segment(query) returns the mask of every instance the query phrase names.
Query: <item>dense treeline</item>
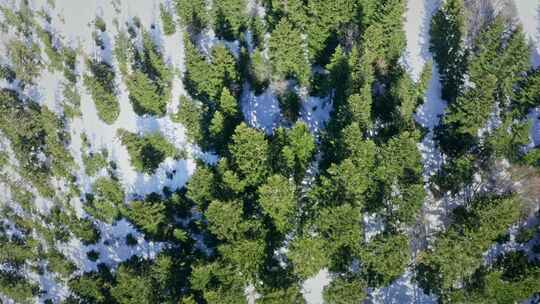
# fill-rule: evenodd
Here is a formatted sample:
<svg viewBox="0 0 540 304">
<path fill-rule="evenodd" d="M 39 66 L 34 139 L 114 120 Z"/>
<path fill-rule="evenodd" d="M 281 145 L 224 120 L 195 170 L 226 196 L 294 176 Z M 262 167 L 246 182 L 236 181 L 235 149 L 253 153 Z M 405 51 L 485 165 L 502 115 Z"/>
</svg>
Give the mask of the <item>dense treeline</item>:
<svg viewBox="0 0 540 304">
<path fill-rule="evenodd" d="M 34 12 L 26 0 L 15 9 L 0 7 L 3 16 L 0 29 L 10 37 L 5 61 L 0 61 L 0 77 L 12 87 L 0 89 L 0 137 L 0 176 L 0 185 L 9 191 L 8 201 L 0 205 L 0 294 L 23 304 L 45 293 L 33 278 L 46 275 L 71 291 L 60 303 L 127 303 L 237 304 L 256 297 L 256 303 L 304 303 L 302 282 L 325 270 L 332 281 L 323 290 L 324 303 L 362 303 L 376 289 L 390 286 L 406 273 L 411 273 L 415 284 L 442 303 L 514 303 L 539 295 L 538 197 L 518 180 L 516 170 L 527 170 L 530 184 L 540 179 L 540 147 L 530 147 L 528 113 L 540 104 L 540 71 L 530 67 L 529 48 L 521 26 L 502 14 L 483 19 L 477 38 L 467 42 L 470 2 L 446 0 L 432 17 L 430 49 L 434 62 L 426 64 L 418 80 L 412 78 L 401 62 L 406 46 L 404 27 L 405 0 L 287 0 L 216 0 L 211 4 L 201 0 L 178 0 L 158 6 L 160 21 L 146 28 L 136 16 L 114 28 L 99 16 L 91 24 L 95 49 L 91 57 L 60 43 L 46 12 Z M 214 162 L 199 158 L 194 173 L 180 189 L 165 187 L 165 180 L 153 194 L 137 195 L 137 189 L 129 189 L 110 145 L 92 146 L 93 141 L 82 132 L 80 151 L 71 151 L 70 127 L 79 113 L 77 88 L 84 84 L 101 120 L 114 127 L 120 114 L 121 95 L 126 94 L 137 116 L 183 125 L 188 145 L 179 148 L 161 130 L 137 132 L 116 128 L 116 138 L 129 154 L 129 162 L 141 181 L 164 170 L 169 181 L 177 173 L 165 159 L 180 160 L 200 155 L 195 147 L 217 156 Z M 416 109 L 424 103 L 433 67 L 439 71 L 443 98 L 449 105 L 434 132 L 436 145 L 443 153 L 441 169 L 426 174 L 419 146 L 428 132 L 415 121 Z M 243 121 L 246 94 L 275 96 L 282 116 L 271 130 L 260 130 Z M 60 72 L 65 79 L 60 112 L 35 102 L 23 88 L 33 86 L 44 69 Z M 160 31 L 170 40 L 180 30 L 186 65 L 180 74 L 167 58 Z M 322 104 L 306 110 L 305 103 L 313 97 L 331 103 L 329 119 L 315 132 L 300 111 L 317 111 Z M 130 252 L 139 252 L 143 242 L 159 244 L 156 256 L 134 255 L 126 260 L 104 256 L 117 245 Z M 426 230 L 429 207 L 448 201 L 439 231 Z M 135 228 L 124 237 L 109 236 L 110 231 L 123 219 Z M 65 248 L 80 241 L 82 260 L 70 260 Z M 177 74 L 186 89 L 177 101 L 171 101 Z M 113 46 L 108 38 L 116 30 Z"/>
</svg>

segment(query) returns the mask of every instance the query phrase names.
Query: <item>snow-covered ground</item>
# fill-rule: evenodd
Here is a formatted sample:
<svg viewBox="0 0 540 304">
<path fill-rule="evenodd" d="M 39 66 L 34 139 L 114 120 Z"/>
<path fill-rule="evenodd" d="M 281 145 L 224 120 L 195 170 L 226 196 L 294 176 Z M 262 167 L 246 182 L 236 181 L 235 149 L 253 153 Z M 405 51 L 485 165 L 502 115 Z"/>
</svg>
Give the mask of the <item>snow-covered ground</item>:
<svg viewBox="0 0 540 304">
<path fill-rule="evenodd" d="M 408 269 L 401 277 L 388 287 L 378 289 L 370 293 L 370 297 L 368 301 L 371 303 L 392 304 L 402 304 L 406 303 L 425 304 L 434 304 L 438 303 L 436 299 L 423 293 L 422 289 L 417 286 L 413 281 L 413 273 Z"/>
<path fill-rule="evenodd" d="M 157 254 L 165 245 L 161 243 L 147 242 L 142 234 L 135 230 L 132 224 L 123 219 L 111 225 L 103 223 L 98 224 L 101 232 L 101 239 L 97 244 L 85 245 L 78 239 L 72 239 L 67 243 L 58 243 L 59 250 L 74 261 L 80 270 L 85 271 L 96 271 L 98 263 L 105 263 L 111 266 L 115 266 L 119 263 L 135 255 L 145 258 L 154 258 Z M 93 250 L 99 253 L 99 258 L 96 262 L 90 261 L 87 257 L 87 253 Z M 131 246 L 126 243 L 126 236 L 130 233 L 137 242 L 135 245 Z"/>
<path fill-rule="evenodd" d="M 118 98 L 121 113 L 114 124 L 108 125 L 99 119 L 94 102 L 79 78 L 77 86 L 81 96 L 81 109 L 82 115 L 71 120 L 66 124 L 72 138 L 69 149 L 78 165 L 77 180 L 83 193 L 90 192 L 93 179 L 86 175 L 82 158 L 82 146 L 81 134 L 86 134 L 93 152 L 105 148 L 109 151 L 110 159 L 116 163 L 119 180 L 128 194 L 143 195 L 160 191 L 165 185 L 173 189 L 183 186 L 195 170 L 194 155 L 209 161 L 215 161 L 215 157 L 201 152 L 198 148 L 187 144 L 184 127 L 180 124 L 174 123 L 167 115 L 162 118 L 136 115 L 131 105 L 125 84 L 117 76 Z M 168 106 L 168 114 L 176 110 L 179 98 L 184 92 L 180 73 L 184 71 L 184 59 L 182 31 L 168 37 L 161 34 L 159 21 L 159 4 L 164 1 L 150 0 L 98 0 L 92 1 L 56 0 L 53 8 L 46 0 L 33 0 L 30 6 L 35 10 L 43 9 L 51 14 L 51 22 L 45 26 L 63 37 L 63 42 L 74 47 L 78 47 L 83 56 L 79 56 L 78 69 L 79 74 L 86 73 L 83 57 L 99 58 L 116 66 L 112 51 L 114 44 L 112 37 L 116 35 L 118 27 L 122 28 L 127 21 L 137 16 L 145 28 L 150 30 L 155 25 L 151 32 L 152 36 L 164 54 L 166 60 L 178 73 L 173 80 L 172 99 Z M 97 244 L 86 246 L 75 238 L 66 243 L 59 244 L 58 248 L 83 271 L 96 270 L 97 263 L 105 263 L 113 266 L 135 255 L 151 259 L 166 245 L 146 241 L 127 220 L 121 220 L 112 225 L 97 223 L 102 237 Z M 131 164 L 127 150 L 116 136 L 120 128 L 136 133 L 146 134 L 159 131 L 176 147 L 185 149 L 190 157 L 184 160 L 165 159 L 154 175 L 143 174 L 135 171 Z M 24 93 L 55 112 L 61 113 L 62 85 L 64 78 L 62 74 L 44 69 L 34 86 L 29 86 Z M 40 299 L 41 302 L 47 298 L 62 299 L 67 295 L 64 287 L 47 272 L 34 278 L 45 292 Z M 100 16 L 106 24 L 108 30 L 100 36 L 105 42 L 105 49 L 96 48 L 92 35 L 93 25 L 96 16 Z M 36 195 L 36 201 L 39 211 L 45 212 L 52 206 L 51 202 Z M 79 216 L 85 216 L 80 199 L 71 199 L 72 206 Z M 87 253 L 92 250 L 99 252 L 98 262 L 91 262 L 87 257 Z M 125 239 L 129 233 L 138 241 L 134 246 L 128 246 Z M 172 178 L 167 178 L 167 173 L 172 174 Z"/>
<path fill-rule="evenodd" d="M 318 274 L 313 277 L 308 279 L 303 283 L 301 291 L 305 299 L 308 304 L 324 304 L 323 295 L 323 291 L 325 286 L 326 286 L 330 283 L 331 279 L 330 275 L 327 269 L 321 269 Z"/>
<path fill-rule="evenodd" d="M 523 26 L 524 31 L 531 42 L 532 66 L 536 68 L 540 66 L 540 0 L 513 0 L 517 10 L 519 20 Z M 528 117 L 532 120 L 532 125 L 530 133 L 531 141 L 531 147 L 540 146 L 540 108 L 533 109 Z"/>
<path fill-rule="evenodd" d="M 441 0 L 409 0 L 407 3 L 407 9 L 405 17 L 404 29 L 406 34 L 407 43 L 407 47 L 405 55 L 401 60 L 410 73 L 413 80 L 417 81 L 419 78 L 425 63 L 429 61 L 431 56 L 429 53 L 429 30 L 431 21 L 431 17 L 436 9 L 439 7 Z"/>
<path fill-rule="evenodd" d="M 247 122 L 249 126 L 262 130 L 268 134 L 272 134 L 273 130 L 279 126 L 283 118 L 280 111 L 279 102 L 273 91 L 270 87 L 260 95 L 256 96 L 253 90 L 251 90 L 248 84 L 245 84 L 241 99 L 242 112 L 243 112 L 245 121 Z"/>
</svg>

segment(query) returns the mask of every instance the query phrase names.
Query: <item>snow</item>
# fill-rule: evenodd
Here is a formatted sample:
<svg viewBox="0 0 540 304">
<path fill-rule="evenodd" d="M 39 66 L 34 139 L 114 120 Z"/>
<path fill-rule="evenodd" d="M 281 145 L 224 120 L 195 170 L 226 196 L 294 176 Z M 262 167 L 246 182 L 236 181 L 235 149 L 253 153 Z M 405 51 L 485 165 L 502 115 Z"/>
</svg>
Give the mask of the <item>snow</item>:
<svg viewBox="0 0 540 304">
<path fill-rule="evenodd" d="M 212 48 L 218 44 L 223 44 L 233 55 L 237 60 L 240 55 L 240 44 L 238 40 L 232 41 L 223 40 L 218 38 L 215 33 L 213 29 L 210 28 L 201 33 L 196 37 L 198 49 L 202 53 L 207 56 L 211 55 Z"/>
<path fill-rule="evenodd" d="M 42 106 L 46 106 L 50 110 L 58 114 L 62 114 L 61 99 L 62 101 L 62 81 L 64 78 L 62 73 L 57 71 L 52 72 L 47 69 L 43 69 L 40 76 L 36 81 L 36 85 L 31 87 L 28 94 L 34 101 L 38 103 Z"/>
<path fill-rule="evenodd" d="M 434 139 L 434 129 L 440 122 L 442 116 L 448 104 L 441 98 L 441 86 L 437 64 L 432 64 L 432 76 L 427 89 L 423 104 L 416 110 L 415 119 L 420 125 L 429 131 L 418 146 L 421 153 L 424 167 L 424 179 L 427 196 L 423 207 L 428 231 L 432 228 L 438 229 L 442 227 L 443 219 L 446 213 L 443 210 L 447 204 L 442 200 L 436 200 L 430 190 L 429 185 L 430 178 L 440 169 L 443 159 L 442 153 L 440 152 Z M 408 3 L 407 17 L 405 27 L 407 31 L 407 37 L 411 37 L 412 40 L 407 42 L 407 54 L 412 54 L 407 57 L 406 62 L 414 62 L 420 65 L 416 66 L 416 72 L 421 71 L 424 63 L 432 59 L 428 49 L 429 41 L 429 23 L 433 14 L 439 5 L 439 1 L 431 1 L 425 0 L 424 4 L 419 3 L 422 1 L 412 0 Z M 422 37 L 421 39 L 413 38 L 416 35 Z M 412 77 L 416 77 L 420 74 L 413 74 Z M 413 25 L 408 25 L 410 21 Z M 419 31 L 422 35 L 417 35 Z"/>
<path fill-rule="evenodd" d="M 262 130 L 268 134 L 272 134 L 273 130 L 278 127 L 283 119 L 280 111 L 279 102 L 271 87 L 258 96 L 257 97 L 250 87 L 246 82 L 241 98 L 241 105 L 245 120 L 249 126 Z"/>
<path fill-rule="evenodd" d="M 529 146 L 530 148 L 539 147 L 540 145 L 540 107 L 538 107 L 534 109 L 529 113 L 528 117 L 531 121 L 530 137 L 531 141 Z"/>
<path fill-rule="evenodd" d="M 44 293 L 39 295 L 37 303 L 44 303 L 44 301 L 49 299 L 53 301 L 53 303 L 59 303 L 69 296 L 70 292 L 67 286 L 55 278 L 54 274 L 46 270 L 45 269 L 43 274 L 39 275 L 35 273 L 30 273 L 30 278 L 39 284 L 40 288 Z"/>
<path fill-rule="evenodd" d="M 246 298 L 247 304 L 255 304 L 257 299 L 260 298 L 261 295 L 257 293 L 257 292 L 252 283 L 245 288 L 244 292 L 246 296 Z"/>
<path fill-rule="evenodd" d="M 165 186 L 175 189 L 184 185 L 195 169 L 195 163 L 193 159 L 181 160 L 166 159 L 159 167 L 153 175 L 143 174 L 135 171 L 131 164 L 127 150 L 116 136 L 118 129 L 124 129 L 131 132 L 144 134 L 156 132 L 160 132 L 172 143 L 179 148 L 185 148 L 190 152 L 191 147 L 187 146 L 184 127 L 179 124 L 172 122 L 169 116 L 159 118 L 147 116 L 140 117 L 134 113 L 125 84 L 117 78 L 117 84 L 119 93 L 120 115 L 113 125 L 109 125 L 100 120 L 92 98 L 79 82 L 79 91 L 81 95 L 81 107 L 82 117 L 74 119 L 69 126 L 71 133 L 72 141 L 71 150 L 80 167 L 78 179 L 84 190 L 89 191 L 90 182 L 83 172 L 82 158 L 80 154 L 81 143 L 79 135 L 85 132 L 93 149 L 105 148 L 110 151 L 111 159 L 117 164 L 119 177 L 122 184 L 127 191 L 140 195 L 158 192 Z M 65 25 L 60 26 L 68 37 L 79 38 L 84 42 L 91 38 L 92 29 L 87 27 L 96 14 L 101 16 L 107 25 L 107 32 L 100 34 L 105 42 L 105 49 L 96 51 L 93 41 L 83 49 L 93 52 L 94 56 L 113 63 L 112 52 L 113 45 L 108 37 L 114 33 L 113 19 L 117 18 L 126 21 L 137 13 L 144 27 L 149 29 L 156 21 L 158 5 L 156 1 L 124 1 L 120 3 L 121 14 L 117 17 L 110 13 L 115 11 L 107 1 L 97 1 L 85 9 L 85 14 L 79 15 L 74 19 L 72 14 L 65 17 Z M 160 27 L 156 26 L 151 32 L 152 36 L 164 53 L 165 58 L 178 72 L 182 72 L 184 58 L 182 34 L 180 31 L 171 36 L 161 36 Z M 178 104 L 178 100 L 181 95 L 185 94 L 179 73 L 173 80 L 172 91 L 172 100 L 168 106 L 169 113 L 173 112 Z M 80 3 L 75 5 L 77 1 L 57 1 L 56 6 L 58 11 L 66 13 L 75 9 L 80 10 Z M 51 80 L 48 86 L 43 89 L 48 92 L 54 89 L 55 80 Z M 169 172 L 175 172 L 170 180 L 167 176 Z M 81 60 L 80 66 L 84 66 Z"/>
<path fill-rule="evenodd" d="M 408 270 L 403 275 L 392 284 L 390 286 L 372 291 L 369 298 L 368 303 L 379 304 L 401 304 L 405 303 L 426 304 L 435 304 L 439 302 L 436 299 L 423 293 L 421 289 L 412 282 L 413 276 L 412 271 Z"/>
<path fill-rule="evenodd" d="M 523 29 L 527 36 L 530 40 L 532 45 L 531 54 L 532 52 L 532 63 L 534 67 L 538 67 L 540 64 L 540 24 L 539 20 L 540 8 L 540 1 L 536 0 L 513 0 L 517 10 L 518 18 L 522 25 Z"/>
<path fill-rule="evenodd" d="M 513 0 L 517 10 L 519 20 L 523 26 L 523 29 L 527 36 L 530 40 L 532 45 L 531 51 L 532 55 L 532 65 L 536 68 L 540 66 L 540 17 L 539 19 L 540 11 L 540 1 L 536 0 Z M 531 141 L 531 147 L 540 146 L 540 108 L 536 108 L 531 111 L 528 118 L 532 120 L 532 125 L 530 133 Z"/>
<path fill-rule="evenodd" d="M 446 102 L 441 97 L 441 84 L 439 78 L 439 73 L 436 64 L 433 64 L 432 71 L 432 76 L 425 97 L 425 101 L 417 110 L 415 114 L 415 120 L 425 128 L 429 129 L 429 131 L 419 146 L 423 158 L 425 177 L 424 175 L 425 182 L 439 169 L 442 163 L 442 157 L 441 153 L 438 149 L 434 137 L 433 129 L 440 123 L 440 118 L 444 113 L 447 106 Z"/>
<path fill-rule="evenodd" d="M 245 120 L 249 126 L 262 130 L 268 134 L 272 134 L 274 130 L 282 125 L 284 121 L 279 104 L 278 98 L 272 86 L 269 86 L 262 94 L 257 96 L 246 82 L 241 98 L 241 105 Z M 300 97 L 301 108 L 299 114 L 299 119 L 305 123 L 313 134 L 319 134 L 322 129 L 330 118 L 330 114 L 333 108 L 330 97 L 323 97 L 309 96 L 296 87 L 294 89 Z"/>
<path fill-rule="evenodd" d="M 324 97 L 324 98 L 312 96 L 309 96 L 302 101 L 302 106 L 300 114 L 301 119 L 306 123 L 312 133 L 319 134 L 326 124 L 326 123 L 330 118 L 330 114 L 333 108 L 333 106 L 329 97 Z"/>
<path fill-rule="evenodd" d="M 165 245 L 163 243 L 149 242 L 145 240 L 143 235 L 136 230 L 131 223 L 124 219 L 122 219 L 111 225 L 104 223 L 99 223 L 99 229 L 101 232 L 101 239 L 97 244 L 85 245 L 79 239 L 75 238 L 71 239 L 68 243 L 61 243 L 57 244 L 57 248 L 74 262 L 80 270 L 85 272 L 96 271 L 98 263 L 104 263 L 113 267 L 135 255 L 139 256 L 146 259 L 153 259 Z M 96 262 L 90 261 L 87 257 L 87 253 L 93 250 L 99 252 L 99 258 Z M 137 244 L 130 246 L 126 244 L 126 237 L 129 233 L 137 240 Z"/>
<path fill-rule="evenodd" d="M 385 226 L 384 223 L 384 219 L 376 213 L 370 214 L 366 213 L 365 212 L 363 216 L 364 228 L 364 233 L 366 242 L 368 242 L 374 237 L 384 231 Z"/>
<path fill-rule="evenodd" d="M 183 186 L 193 173 L 196 166 L 193 157 L 198 157 L 208 162 L 216 162 L 218 157 L 209 153 L 203 153 L 199 148 L 188 144 L 183 126 L 172 121 L 168 115 L 161 118 L 148 116 L 140 117 L 133 111 L 125 84 L 117 76 L 118 98 L 121 113 L 115 123 L 108 125 L 99 119 L 93 100 L 84 87 L 80 78 L 76 86 L 81 96 L 81 116 L 68 121 L 67 126 L 71 139 L 69 149 L 79 167 L 75 173 L 82 192 L 91 192 L 91 186 L 96 177 L 88 177 L 85 172 L 82 157 L 83 144 L 80 134 L 87 134 L 91 152 L 106 148 L 109 152 L 109 156 L 117 165 L 116 174 L 127 193 L 140 196 L 154 192 L 160 192 L 164 186 L 174 189 Z M 145 29 L 152 29 L 151 25 L 156 24 L 150 33 L 164 54 L 166 62 L 174 67 L 176 73 L 172 85 L 172 97 L 167 108 L 167 115 L 177 110 L 179 97 L 185 93 L 181 78 L 184 68 L 183 34 L 180 30 L 172 36 L 163 36 L 159 22 L 159 0 L 119 0 L 116 12 L 114 1 L 104 0 L 89 1 L 55 0 L 55 8 L 51 8 L 45 0 L 34 0 L 31 5 L 35 10 L 43 8 L 51 14 L 51 24 L 44 25 L 58 35 L 69 45 L 78 48 L 83 54 L 78 57 L 78 72 L 83 75 L 86 71 L 84 57 L 89 56 L 116 65 L 113 54 L 114 42 L 112 38 L 125 23 L 137 15 Z M 78 239 L 74 238 L 66 243 L 59 243 L 57 248 L 78 266 L 80 271 L 91 271 L 97 269 L 97 263 L 103 263 L 113 267 L 134 255 L 146 258 L 154 258 L 158 252 L 167 245 L 163 243 L 148 242 L 127 220 L 123 219 L 111 225 L 100 222 L 96 222 L 102 236 L 98 243 L 86 246 Z M 179 149 L 185 149 L 190 157 L 184 160 L 175 160 L 169 157 L 162 163 L 153 175 L 143 174 L 135 171 L 130 162 L 129 154 L 116 135 L 120 128 L 139 134 L 159 132 Z M 62 74 L 43 69 L 34 86 L 28 86 L 22 94 L 30 96 L 40 104 L 59 114 L 62 110 L 60 103 L 62 98 L 61 87 L 64 78 Z M 44 292 L 39 299 L 39 303 L 50 297 L 57 302 L 67 296 L 67 291 L 63 285 L 56 282 L 52 274 L 46 272 L 34 278 Z M 100 16 L 108 26 L 106 32 L 98 34 L 104 43 L 104 49 L 96 47 L 92 35 L 94 29 L 93 22 L 96 16 Z M 35 203 L 39 212 L 47 212 L 54 203 L 40 197 L 35 190 L 31 189 L 36 197 Z M 71 198 L 70 203 L 80 217 L 86 216 L 80 198 Z M 87 253 L 94 250 L 100 253 L 98 262 L 91 262 L 87 257 Z M 128 246 L 125 239 L 129 233 L 137 240 L 136 246 Z M 3 86 L 17 88 L 17 83 L 9 84 L 2 82 Z M 238 42 L 227 45 L 239 49 Z M 167 173 L 175 172 L 170 179 Z M 98 176 L 106 174 L 105 169 Z"/>
<path fill-rule="evenodd" d="M 405 55 L 402 61 L 409 71 L 413 80 L 418 81 L 425 63 L 429 60 L 429 29 L 432 15 L 438 8 L 440 4 L 440 0 L 409 0 L 407 3 L 407 9 L 405 15 L 404 29 L 406 34 L 407 44 Z"/>
<path fill-rule="evenodd" d="M 305 281 L 302 285 L 301 293 L 302 293 L 307 304 L 324 304 L 323 293 L 324 287 L 330 283 L 331 279 L 330 275 L 327 269 L 321 269 L 315 276 L 310 278 Z"/>
</svg>

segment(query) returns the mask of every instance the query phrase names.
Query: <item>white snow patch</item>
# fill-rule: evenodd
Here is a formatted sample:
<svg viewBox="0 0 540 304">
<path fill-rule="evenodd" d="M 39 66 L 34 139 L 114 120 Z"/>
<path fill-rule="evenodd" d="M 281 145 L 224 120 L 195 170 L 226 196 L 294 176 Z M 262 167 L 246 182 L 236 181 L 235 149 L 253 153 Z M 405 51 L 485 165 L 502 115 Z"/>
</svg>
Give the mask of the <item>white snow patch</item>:
<svg viewBox="0 0 540 304">
<path fill-rule="evenodd" d="M 63 97 L 62 90 L 62 81 L 64 78 L 62 73 L 57 71 L 51 72 L 47 69 L 43 69 L 41 75 L 36 81 L 37 86 L 32 86 L 29 90 L 28 94 L 32 100 L 38 103 L 42 106 L 46 106 L 50 110 L 58 114 L 62 114 L 62 110 L 61 101 Z"/>
<path fill-rule="evenodd" d="M 68 243 L 60 243 L 56 246 L 60 251 L 72 260 L 83 271 L 97 271 L 97 263 L 104 263 L 113 267 L 135 255 L 139 256 L 146 259 L 154 259 L 159 252 L 165 246 L 163 243 L 151 242 L 146 241 L 143 235 L 138 232 L 128 220 L 122 219 L 111 225 L 104 223 L 99 223 L 99 229 L 101 233 L 101 238 L 98 244 L 84 245 L 79 239 L 75 238 L 71 239 Z M 87 257 L 87 253 L 93 250 L 99 252 L 99 258 L 96 262 L 90 261 Z M 130 246 L 126 244 L 126 237 L 129 233 L 137 240 L 137 244 Z"/>
<path fill-rule="evenodd" d="M 431 17 L 438 8 L 440 4 L 440 0 L 409 0 L 407 3 L 407 9 L 405 15 L 404 29 L 406 34 L 407 46 L 405 55 L 402 59 L 402 61 L 409 71 L 413 80 L 417 81 L 419 78 L 425 63 L 426 63 L 430 56 L 429 53 L 429 32 Z"/>
<path fill-rule="evenodd" d="M 245 288 L 244 293 L 246 297 L 246 300 L 248 304 L 255 304 L 257 299 L 259 299 L 261 296 L 256 290 L 254 285 L 252 283 Z"/>
<path fill-rule="evenodd" d="M 66 285 L 56 278 L 54 274 L 46 270 L 45 270 L 43 274 L 39 275 L 35 273 L 30 273 L 29 276 L 31 279 L 39 284 L 40 288 L 44 293 L 40 294 L 36 302 L 39 303 L 44 303 L 44 301 L 49 299 L 53 301 L 53 303 L 60 303 L 70 295 L 70 291 Z"/>
<path fill-rule="evenodd" d="M 377 213 L 370 214 L 366 213 L 363 214 L 364 228 L 364 234 L 366 242 L 368 242 L 374 237 L 384 231 L 385 226 L 384 223 L 384 219 Z"/>
<path fill-rule="evenodd" d="M 540 107 L 538 107 L 534 109 L 529 113 L 528 117 L 531 121 L 530 138 L 531 142 L 530 140 L 529 148 L 539 147 L 540 145 Z"/>
<path fill-rule="evenodd" d="M 444 113 L 447 106 L 446 102 L 441 97 L 441 86 L 439 78 L 439 74 L 436 65 L 433 65 L 432 75 L 426 95 L 424 103 L 417 110 L 415 114 L 415 120 L 425 128 L 430 129 L 419 145 L 419 149 L 422 155 L 424 166 L 424 181 L 427 183 L 432 175 L 433 176 L 442 165 L 442 155 L 438 148 L 434 138 L 434 129 L 440 122 L 440 118 Z"/>
<path fill-rule="evenodd" d="M 249 126 L 262 130 L 268 134 L 272 134 L 273 130 L 279 126 L 282 120 L 282 116 L 280 111 L 279 102 L 273 91 L 270 87 L 258 97 L 246 82 L 241 98 L 241 105 L 245 120 Z"/>
<path fill-rule="evenodd" d="M 325 286 L 331 282 L 331 278 L 329 273 L 327 269 L 321 269 L 318 274 L 311 278 L 310 278 L 303 282 L 301 291 L 307 304 L 324 304 L 323 295 L 323 291 Z"/>
<path fill-rule="evenodd" d="M 539 20 L 540 8 L 540 1 L 536 0 L 514 0 L 514 3 L 517 9 L 518 17 L 519 20 L 523 26 L 523 30 L 532 43 L 532 47 L 531 51 L 532 55 L 532 63 L 534 67 L 538 67 L 540 64 L 540 24 Z"/>
<path fill-rule="evenodd" d="M 301 118 L 307 125 L 312 133 L 317 134 L 325 127 L 326 123 L 330 118 L 330 114 L 333 108 L 333 105 L 329 96 L 324 98 L 312 96 L 308 96 L 306 99 L 302 100 L 302 106 L 300 114 Z"/>
<path fill-rule="evenodd" d="M 435 297 L 424 294 L 421 288 L 420 288 L 412 281 L 413 275 L 412 271 L 409 268 L 400 278 L 393 282 L 390 286 L 374 290 L 370 293 L 370 297 L 367 303 L 378 304 L 394 303 L 399 304 L 404 303 L 427 304 L 434 304 L 439 303 Z"/>
<path fill-rule="evenodd" d="M 523 26 L 524 31 L 531 42 L 532 46 L 531 50 L 532 56 L 531 60 L 534 68 L 540 67 L 540 0 L 514 0 L 515 6 L 516 6 L 519 20 Z M 530 133 L 531 139 L 531 147 L 540 146 L 540 108 L 533 109 L 529 115 L 529 117 L 533 123 Z"/>
</svg>

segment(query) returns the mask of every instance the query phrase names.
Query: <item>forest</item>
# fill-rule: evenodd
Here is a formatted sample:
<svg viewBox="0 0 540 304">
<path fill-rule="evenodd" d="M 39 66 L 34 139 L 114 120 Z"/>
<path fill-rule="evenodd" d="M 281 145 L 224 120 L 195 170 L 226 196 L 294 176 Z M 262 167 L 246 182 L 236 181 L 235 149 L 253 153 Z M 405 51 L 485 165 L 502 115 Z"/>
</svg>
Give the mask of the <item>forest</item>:
<svg viewBox="0 0 540 304">
<path fill-rule="evenodd" d="M 0 0 L 0 303 L 91 304 L 355 304 L 540 303 L 540 16 L 539 0 L 13 0 Z"/>
</svg>

